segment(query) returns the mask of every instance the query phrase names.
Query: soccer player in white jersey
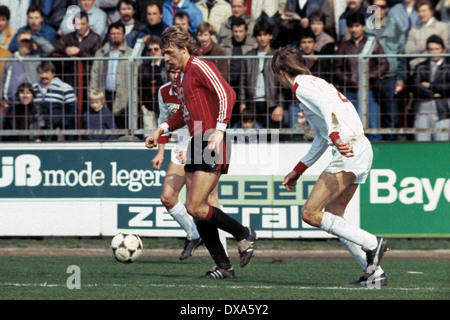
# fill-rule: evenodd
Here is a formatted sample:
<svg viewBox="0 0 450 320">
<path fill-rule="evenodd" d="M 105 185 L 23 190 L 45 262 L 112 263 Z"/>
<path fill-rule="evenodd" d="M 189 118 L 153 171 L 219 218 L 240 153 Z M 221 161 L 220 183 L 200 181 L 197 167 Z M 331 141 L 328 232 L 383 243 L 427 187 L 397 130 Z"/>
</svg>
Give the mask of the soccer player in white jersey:
<svg viewBox="0 0 450 320">
<path fill-rule="evenodd" d="M 302 54 L 298 49 L 286 47 L 277 50 L 273 57 L 271 68 L 284 86 L 291 88 L 307 120 L 315 129 L 315 136 L 310 149 L 302 158 L 295 167 L 284 179 L 283 184 L 288 191 L 293 189 L 302 173 L 316 162 L 329 146 L 332 145 L 332 160 L 319 177 L 302 209 L 302 220 L 309 224 L 337 236 L 363 269 L 365 274 L 358 280 L 350 283 L 354 285 L 387 284 L 387 275 L 379 265 L 384 253 L 387 249 L 387 240 L 369 233 L 351 224 L 344 219 L 345 208 L 352 198 L 359 184 L 364 183 L 372 164 L 373 154 L 370 142 L 365 136 L 360 118 L 351 102 L 344 96 L 331 84 L 320 78 L 313 76 L 303 62 Z"/>
<path fill-rule="evenodd" d="M 186 181 L 184 167 L 185 159 L 184 159 L 190 138 L 189 132 L 187 128 L 182 128 L 173 132 L 177 142 L 176 147 L 172 152 L 171 161 L 168 167 L 163 185 L 161 197 L 161 201 L 164 206 L 177 223 L 186 231 L 187 235 L 184 248 L 179 257 L 181 261 L 192 256 L 197 247 L 203 243 L 202 239 L 199 234 L 193 219 L 187 212 L 183 203 L 179 201 L 179 194 Z M 171 68 L 167 65 L 166 69 L 170 81 L 162 86 L 158 92 L 158 101 L 160 114 L 158 120 L 158 125 L 160 125 L 174 114 L 180 107 L 176 92 L 176 79 L 181 71 Z M 158 141 L 158 150 L 157 154 L 152 160 L 153 168 L 160 169 L 164 160 L 164 154 L 165 144 L 169 142 L 169 134 L 164 134 Z M 219 206 L 217 188 L 215 188 L 208 198 L 208 202 L 212 205 Z M 219 237 L 225 251 L 227 252 L 225 231 L 219 229 Z"/>
</svg>

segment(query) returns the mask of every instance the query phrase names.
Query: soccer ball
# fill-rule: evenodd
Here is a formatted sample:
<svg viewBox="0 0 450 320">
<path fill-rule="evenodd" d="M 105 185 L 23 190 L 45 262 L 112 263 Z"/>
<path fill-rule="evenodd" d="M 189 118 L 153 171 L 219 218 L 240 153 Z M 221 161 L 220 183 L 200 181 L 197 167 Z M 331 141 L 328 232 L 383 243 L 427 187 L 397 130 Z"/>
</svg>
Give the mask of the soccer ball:
<svg viewBox="0 0 450 320">
<path fill-rule="evenodd" d="M 135 261 L 142 255 L 143 249 L 143 245 L 141 240 L 139 236 L 135 234 L 119 233 L 112 239 L 111 246 L 111 251 L 114 257 L 118 262 L 125 263 L 131 263 Z"/>
</svg>

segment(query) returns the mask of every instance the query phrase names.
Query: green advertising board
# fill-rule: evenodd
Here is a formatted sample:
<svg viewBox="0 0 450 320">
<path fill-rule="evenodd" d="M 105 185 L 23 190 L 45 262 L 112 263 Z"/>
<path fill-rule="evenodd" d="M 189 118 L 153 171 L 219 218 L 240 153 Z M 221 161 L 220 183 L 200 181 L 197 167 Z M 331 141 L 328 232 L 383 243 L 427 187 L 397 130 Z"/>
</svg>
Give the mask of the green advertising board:
<svg viewBox="0 0 450 320">
<path fill-rule="evenodd" d="M 24 149 L 0 150 L 2 168 L 0 178 L 0 198 L 7 198 L 144 198 L 159 198 L 169 160 L 165 160 L 163 168 L 157 170 L 152 168 L 151 159 L 156 154 L 156 150 L 138 149 L 79 148 L 73 149 L 60 149 L 56 146 L 48 149 L 40 149 L 28 150 Z M 170 149 L 165 152 L 165 159 L 170 159 Z"/>
<path fill-rule="evenodd" d="M 412 143 L 393 143 L 373 144 L 374 156 L 373 166 L 368 179 L 365 184 L 361 186 L 360 222 L 363 229 L 375 234 L 393 237 L 450 237 L 450 142 L 432 142 Z"/>
</svg>

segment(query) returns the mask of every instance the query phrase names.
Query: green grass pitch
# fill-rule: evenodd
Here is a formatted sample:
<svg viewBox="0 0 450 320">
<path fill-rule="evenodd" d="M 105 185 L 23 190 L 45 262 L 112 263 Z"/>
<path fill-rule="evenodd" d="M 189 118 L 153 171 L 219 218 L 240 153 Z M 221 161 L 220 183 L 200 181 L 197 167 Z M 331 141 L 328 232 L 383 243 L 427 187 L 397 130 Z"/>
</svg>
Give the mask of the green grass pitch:
<svg viewBox="0 0 450 320">
<path fill-rule="evenodd" d="M 194 257 L 181 262 L 176 258 L 143 258 L 132 264 L 120 264 L 111 257 L 5 257 L 0 257 L 0 300 L 7 300 L 93 300 L 241 300 L 257 302 L 257 300 L 385 300 L 446 300 L 450 298 L 450 284 L 448 280 L 449 260 L 383 260 L 382 267 L 389 275 L 389 286 L 378 289 L 358 288 L 346 286 L 347 282 L 357 279 L 362 273 L 354 260 L 313 260 L 291 259 L 276 260 L 255 258 L 246 268 L 239 268 L 238 259 L 231 259 L 236 268 L 236 279 L 217 280 L 199 279 L 212 265 L 212 259 Z M 68 285 L 77 283 L 69 279 L 74 273 L 68 270 L 70 266 L 77 266 L 79 273 L 79 289 L 70 289 Z"/>
</svg>

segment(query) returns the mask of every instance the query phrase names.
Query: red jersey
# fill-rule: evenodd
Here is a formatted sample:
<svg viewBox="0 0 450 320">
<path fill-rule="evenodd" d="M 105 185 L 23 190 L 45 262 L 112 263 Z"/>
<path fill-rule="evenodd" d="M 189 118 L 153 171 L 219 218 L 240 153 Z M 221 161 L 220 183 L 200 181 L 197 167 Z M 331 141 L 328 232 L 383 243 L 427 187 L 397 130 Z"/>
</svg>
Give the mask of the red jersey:
<svg viewBox="0 0 450 320">
<path fill-rule="evenodd" d="M 194 56 L 191 56 L 184 70 L 177 79 L 177 94 L 180 105 L 179 110 L 170 118 L 166 121 L 170 131 L 180 128 L 187 124 L 191 135 L 203 133 L 210 129 L 216 129 L 217 123 L 222 123 L 221 128 L 223 131 L 231 118 L 232 110 L 236 100 L 236 95 L 234 91 L 221 75 L 218 69 L 213 63 L 199 59 Z M 194 129 L 194 123 L 198 126 Z"/>
</svg>

